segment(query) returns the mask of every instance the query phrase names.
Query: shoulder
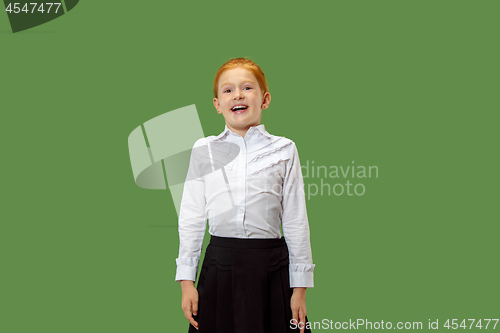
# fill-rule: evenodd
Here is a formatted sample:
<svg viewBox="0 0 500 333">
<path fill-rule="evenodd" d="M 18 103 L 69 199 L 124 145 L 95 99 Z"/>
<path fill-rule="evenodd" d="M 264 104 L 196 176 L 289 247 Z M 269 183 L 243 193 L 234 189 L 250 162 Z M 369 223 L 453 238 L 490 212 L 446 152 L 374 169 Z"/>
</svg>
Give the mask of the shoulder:
<svg viewBox="0 0 500 333">
<path fill-rule="evenodd" d="M 216 135 L 211 135 L 203 138 L 198 139 L 195 144 L 200 145 L 206 145 L 213 142 L 218 141 L 223 141 L 225 140 L 221 140 L 221 135 L 215 136 Z"/>
<path fill-rule="evenodd" d="M 296 146 L 295 142 L 291 139 L 283 136 L 271 135 L 270 133 L 269 137 L 271 142 L 267 149 L 269 149 L 274 152 L 275 151 L 284 151 L 288 154 L 289 154 L 293 155 L 295 150 L 296 150 Z"/>
<path fill-rule="evenodd" d="M 193 148 L 197 148 L 199 147 L 206 146 L 209 141 L 209 138 L 211 137 L 204 137 L 195 141 L 194 145 L 193 143 Z"/>
</svg>

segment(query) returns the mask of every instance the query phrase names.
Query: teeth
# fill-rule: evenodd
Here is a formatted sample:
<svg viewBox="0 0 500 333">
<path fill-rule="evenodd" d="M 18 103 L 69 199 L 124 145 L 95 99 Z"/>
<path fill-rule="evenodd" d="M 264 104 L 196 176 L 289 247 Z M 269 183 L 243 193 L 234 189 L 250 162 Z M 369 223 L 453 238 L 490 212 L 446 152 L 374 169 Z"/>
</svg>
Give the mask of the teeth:
<svg viewBox="0 0 500 333">
<path fill-rule="evenodd" d="M 235 111 L 246 108 L 246 106 L 236 106 L 231 110 Z"/>
</svg>

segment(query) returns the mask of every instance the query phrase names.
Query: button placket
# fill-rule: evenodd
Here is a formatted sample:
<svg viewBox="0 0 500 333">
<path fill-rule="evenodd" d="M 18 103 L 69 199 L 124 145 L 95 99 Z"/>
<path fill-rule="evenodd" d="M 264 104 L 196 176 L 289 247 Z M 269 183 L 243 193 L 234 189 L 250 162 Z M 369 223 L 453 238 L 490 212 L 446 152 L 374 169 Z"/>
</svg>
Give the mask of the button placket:
<svg viewBox="0 0 500 333">
<path fill-rule="evenodd" d="M 241 215 L 242 228 L 245 236 L 248 237 L 246 228 L 245 227 L 244 222 L 246 207 L 246 186 L 247 164 L 247 148 L 245 139 L 243 137 L 243 149 L 242 162 L 243 166 L 241 175 L 242 177 L 243 182 L 242 191 L 242 198 L 244 198 L 240 201 L 242 202 Z"/>
<path fill-rule="evenodd" d="M 239 136 L 240 148 L 239 170 L 238 177 L 238 200 L 239 204 L 237 213 L 239 226 L 241 237 L 246 237 L 246 233 L 244 225 L 245 198 L 245 185 L 246 163 L 246 144 L 244 138 L 240 137 Z"/>
<path fill-rule="evenodd" d="M 236 162 L 238 167 L 237 168 L 235 192 L 236 208 L 235 225 L 238 237 L 246 237 L 246 234 L 243 223 L 244 216 L 245 192 L 244 188 L 245 184 L 244 173 L 246 169 L 246 146 L 244 141 L 242 137 L 238 135 L 233 137 L 240 148 L 240 152 L 237 158 Z"/>
</svg>

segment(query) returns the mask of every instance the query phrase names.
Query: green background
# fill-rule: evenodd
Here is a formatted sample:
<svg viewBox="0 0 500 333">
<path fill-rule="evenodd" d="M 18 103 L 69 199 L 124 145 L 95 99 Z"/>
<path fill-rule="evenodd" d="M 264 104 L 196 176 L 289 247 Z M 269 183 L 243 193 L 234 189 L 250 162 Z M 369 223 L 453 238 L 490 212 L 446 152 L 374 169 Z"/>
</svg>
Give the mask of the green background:
<svg viewBox="0 0 500 333">
<path fill-rule="evenodd" d="M 218 135 L 224 128 L 224 121 L 212 105 L 212 81 L 219 66 L 232 57 L 249 57 L 264 68 L 272 97 L 270 108 L 264 111 L 262 121 L 270 133 L 295 140 L 303 166 L 307 161 L 326 166 L 377 165 L 379 178 L 350 180 L 367 186 L 364 196 L 316 196 L 307 201 L 315 274 L 315 287 L 307 290 L 307 312 L 310 321 L 347 321 L 360 318 L 375 322 L 422 321 L 439 319 L 440 328 L 446 319 L 500 318 L 499 268 L 498 153 L 499 1 L 399 1 L 245 2 L 124 2 L 82 1 L 70 13 L 36 28 L 12 35 L 6 14 L 0 14 L 2 142 L 1 307 L 0 331 L 8 333 L 27 332 L 186 332 L 188 325 L 181 309 L 181 289 L 174 279 L 178 249 L 177 216 L 169 191 L 142 189 L 135 185 L 128 154 L 127 137 L 134 128 L 157 115 L 195 103 L 206 135 Z M 347 179 L 325 179 L 330 185 Z M 319 183 L 319 179 L 307 178 L 305 184 Z"/>
</svg>

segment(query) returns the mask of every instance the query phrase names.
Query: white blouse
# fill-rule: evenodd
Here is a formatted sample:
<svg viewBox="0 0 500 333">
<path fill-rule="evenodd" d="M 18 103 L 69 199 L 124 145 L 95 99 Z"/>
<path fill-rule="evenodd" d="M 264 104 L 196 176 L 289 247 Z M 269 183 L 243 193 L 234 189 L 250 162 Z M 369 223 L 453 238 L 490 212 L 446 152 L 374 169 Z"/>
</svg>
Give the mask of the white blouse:
<svg viewBox="0 0 500 333">
<path fill-rule="evenodd" d="M 280 222 L 289 253 L 290 287 L 313 287 L 313 269 L 310 236 L 305 199 L 303 179 L 297 149 L 294 142 L 288 138 L 272 135 L 266 132 L 264 124 L 249 128 L 244 138 L 227 127 L 220 135 L 199 139 L 193 147 L 179 212 L 179 233 L 180 241 L 179 256 L 176 260 L 177 268 L 175 280 L 196 280 L 199 258 L 201 253 L 207 218 L 209 222 L 209 233 L 216 236 L 242 238 L 281 238 Z"/>
</svg>

